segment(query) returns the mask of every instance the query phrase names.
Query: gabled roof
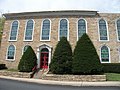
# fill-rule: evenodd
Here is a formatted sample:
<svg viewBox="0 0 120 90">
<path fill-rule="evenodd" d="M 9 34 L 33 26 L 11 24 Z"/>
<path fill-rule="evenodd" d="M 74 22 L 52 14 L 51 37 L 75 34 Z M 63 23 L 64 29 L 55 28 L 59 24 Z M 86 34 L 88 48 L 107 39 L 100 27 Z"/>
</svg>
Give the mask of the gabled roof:
<svg viewBox="0 0 120 90">
<path fill-rule="evenodd" d="M 15 18 L 13 19 L 18 18 L 32 17 L 36 17 L 43 16 L 41 17 L 54 16 L 93 16 L 97 15 L 97 11 L 91 11 L 85 10 L 87 11 L 83 10 L 67 10 L 65 11 L 48 11 L 34 12 L 29 12 L 15 13 L 10 13 L 2 14 L 7 18 L 5 19 L 10 19 Z"/>
</svg>

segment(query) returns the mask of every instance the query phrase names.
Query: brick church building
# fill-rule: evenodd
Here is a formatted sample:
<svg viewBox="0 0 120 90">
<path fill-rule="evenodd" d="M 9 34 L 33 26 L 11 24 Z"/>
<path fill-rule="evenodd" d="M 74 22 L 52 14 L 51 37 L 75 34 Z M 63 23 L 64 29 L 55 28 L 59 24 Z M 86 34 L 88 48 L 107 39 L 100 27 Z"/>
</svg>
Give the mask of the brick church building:
<svg viewBox="0 0 120 90">
<path fill-rule="evenodd" d="M 101 64 L 102 63 L 120 63 L 120 13 L 100 13 L 96 11 L 84 11 L 70 10 L 68 11 L 53 11 L 33 12 L 15 13 L 11 13 L 3 14 L 6 19 L 4 26 L 3 33 L 0 50 L 0 63 L 4 63 L 9 68 L 17 68 L 19 62 L 22 55 L 26 50 L 28 46 L 31 46 L 34 50 L 36 54 L 37 58 L 37 60 L 38 68 L 49 68 L 49 64 L 50 64 L 53 53 L 57 44 L 61 37 L 67 37 L 67 38 L 71 45 L 73 50 L 79 38 L 85 33 L 87 33 L 92 41 L 96 49 L 100 59 Z"/>
</svg>

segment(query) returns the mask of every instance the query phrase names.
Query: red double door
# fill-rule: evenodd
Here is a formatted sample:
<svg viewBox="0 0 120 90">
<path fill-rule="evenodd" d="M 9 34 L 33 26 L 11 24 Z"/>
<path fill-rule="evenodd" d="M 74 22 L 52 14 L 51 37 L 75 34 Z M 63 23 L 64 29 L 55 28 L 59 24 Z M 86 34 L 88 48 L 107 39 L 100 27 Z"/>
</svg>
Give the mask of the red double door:
<svg viewBox="0 0 120 90">
<path fill-rule="evenodd" d="M 40 60 L 41 58 L 40 68 L 45 69 L 49 68 L 48 67 L 48 65 L 49 53 L 47 52 L 41 52 Z"/>
</svg>

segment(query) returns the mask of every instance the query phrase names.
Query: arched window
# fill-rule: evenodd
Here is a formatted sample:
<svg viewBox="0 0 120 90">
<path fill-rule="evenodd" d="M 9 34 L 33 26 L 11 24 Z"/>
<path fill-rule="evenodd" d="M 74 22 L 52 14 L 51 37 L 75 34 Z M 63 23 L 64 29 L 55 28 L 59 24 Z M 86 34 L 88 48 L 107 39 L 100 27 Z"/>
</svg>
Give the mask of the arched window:
<svg viewBox="0 0 120 90">
<path fill-rule="evenodd" d="M 15 51 L 15 49 L 14 45 L 10 45 L 8 48 L 7 57 L 7 59 L 14 59 Z"/>
<path fill-rule="evenodd" d="M 120 19 L 118 20 L 117 21 L 117 33 L 118 37 L 117 35 L 119 42 L 120 40 Z"/>
<path fill-rule="evenodd" d="M 17 40 L 18 28 L 18 21 L 14 21 L 11 26 L 10 39 L 11 40 Z"/>
<path fill-rule="evenodd" d="M 43 21 L 42 27 L 42 31 L 41 34 L 42 32 L 41 39 L 42 40 L 50 40 L 50 20 L 47 19 Z"/>
<path fill-rule="evenodd" d="M 100 21 L 99 19 L 99 30 L 100 40 L 108 40 L 108 36 L 106 23 L 105 20 L 101 19 Z"/>
<path fill-rule="evenodd" d="M 60 22 L 59 35 L 59 40 L 61 37 L 65 37 L 68 38 L 68 21 L 65 19 L 61 19 Z"/>
<path fill-rule="evenodd" d="M 44 52 L 45 53 L 50 51 L 46 48 L 44 48 L 40 51 L 43 53 Z"/>
<path fill-rule="evenodd" d="M 23 49 L 23 53 L 26 52 L 27 49 L 29 46 L 30 45 L 26 45 Z"/>
<path fill-rule="evenodd" d="M 29 40 L 28 41 L 30 40 L 30 42 L 33 38 L 33 32 L 34 24 L 33 20 L 28 20 L 27 22 L 25 34 L 25 40 Z"/>
<path fill-rule="evenodd" d="M 110 55 L 109 57 L 110 53 L 109 55 L 110 52 L 108 47 L 106 46 L 102 46 L 101 49 L 101 62 L 110 62 L 109 58 L 110 60 Z"/>
<path fill-rule="evenodd" d="M 78 22 L 78 40 L 85 32 L 86 34 L 86 23 L 84 19 L 80 19 Z"/>
</svg>

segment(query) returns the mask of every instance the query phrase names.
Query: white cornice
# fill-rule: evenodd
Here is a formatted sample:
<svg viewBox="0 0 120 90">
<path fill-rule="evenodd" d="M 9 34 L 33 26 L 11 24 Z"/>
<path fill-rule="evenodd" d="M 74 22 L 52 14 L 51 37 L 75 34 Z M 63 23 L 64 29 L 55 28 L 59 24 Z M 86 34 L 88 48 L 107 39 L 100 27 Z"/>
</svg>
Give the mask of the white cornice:
<svg viewBox="0 0 120 90">
<path fill-rule="evenodd" d="M 25 18 L 32 17 L 36 17 L 43 16 L 41 17 L 55 16 L 93 16 L 97 15 L 97 11 L 88 11 L 74 10 L 70 10 L 66 11 L 50 11 L 36 12 L 30 12 L 16 13 L 11 13 L 3 14 L 6 18 L 7 19 L 12 19 L 15 18 L 13 19 L 18 18 Z"/>
</svg>

